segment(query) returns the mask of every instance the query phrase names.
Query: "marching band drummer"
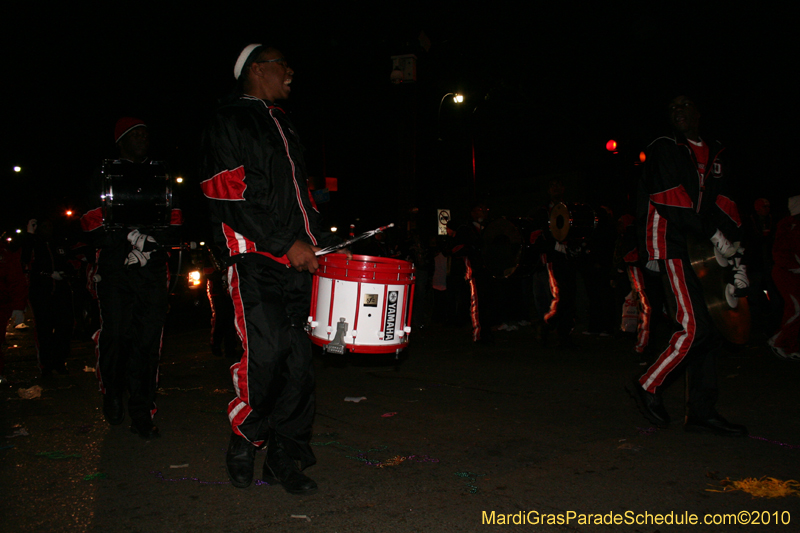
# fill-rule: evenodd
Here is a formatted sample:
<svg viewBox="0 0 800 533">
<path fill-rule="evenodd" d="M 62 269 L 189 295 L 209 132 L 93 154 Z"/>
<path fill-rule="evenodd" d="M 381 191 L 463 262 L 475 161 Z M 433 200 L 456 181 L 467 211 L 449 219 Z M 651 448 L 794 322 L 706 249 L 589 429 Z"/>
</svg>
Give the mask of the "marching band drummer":
<svg viewBox="0 0 800 533">
<path fill-rule="evenodd" d="M 103 398 L 103 413 L 109 424 L 116 425 L 124 421 L 124 392 L 129 391 L 128 412 L 132 420 L 131 431 L 146 439 L 160 437 L 159 429 L 153 423 L 162 335 L 168 308 L 168 255 L 164 245 L 175 239 L 175 230 L 183 223 L 180 209 L 172 209 L 169 229 L 148 230 L 144 227 L 104 227 L 100 193 L 103 189 L 98 172 L 98 181 L 92 195 L 92 208 L 81 217 L 81 225 L 96 249 L 96 270 L 89 281 L 95 283 L 100 309 L 100 328 L 94 337 L 97 344 L 97 366 L 96 373 Z M 115 124 L 114 137 L 123 167 L 148 163 L 149 140 L 147 126 L 139 119 L 123 117 Z"/>
<path fill-rule="evenodd" d="M 315 404 L 311 341 L 304 329 L 310 310 L 312 275 L 319 267 L 315 252 L 338 241 L 332 234 L 322 228 L 321 219 L 308 194 L 306 169 L 298 136 L 287 115 L 275 102 L 289 98 L 294 74 L 280 50 L 253 43 L 242 50 L 233 68 L 240 94 L 217 110 L 203 135 L 202 190 L 209 201 L 216 244 L 227 252 L 229 291 L 233 299 L 236 325 L 245 352 L 231 370 L 236 395 L 227 408 L 232 431 L 226 458 L 227 472 L 234 487 L 245 488 L 252 483 L 256 450 L 266 445 L 267 455 L 263 468 L 263 480 L 280 483 L 291 494 L 312 494 L 318 485 L 301 471 L 317 462 L 310 445 Z"/>
<path fill-rule="evenodd" d="M 570 249 L 566 243 L 554 242 L 545 236 L 544 242 L 547 248 L 544 259 L 547 271 L 551 298 L 548 309 L 543 318 L 545 325 L 557 333 L 557 342 L 556 347 L 564 349 L 575 349 L 579 348 L 571 339 L 571 334 L 576 322 L 577 270 L 574 258 L 583 251 L 583 242 Z M 564 202 L 565 190 L 563 182 L 557 178 L 552 178 L 548 184 L 548 192 L 550 200 L 547 206 L 547 219 L 549 220 L 554 208 Z M 542 343 L 547 335 L 547 329 L 542 328 Z"/>
<path fill-rule="evenodd" d="M 747 436 L 745 426 L 730 423 L 717 413 L 715 406 L 718 394 L 715 359 L 722 345 L 721 335 L 713 325 L 700 282 L 690 263 L 687 246 L 687 234 L 712 241 L 719 257 L 732 258 L 737 252 L 737 247 L 732 243 L 739 240 L 741 222 L 736 204 L 727 194 L 728 181 L 723 160 L 724 149 L 718 142 L 702 138 L 699 133 L 700 113 L 694 101 L 685 94 L 670 100 L 667 110 L 674 135 L 657 138 L 648 147 L 643 175 L 638 194 L 637 216 L 640 239 L 639 252 L 648 269 L 659 272 L 667 278 L 677 307 L 677 330 L 660 350 L 658 360 L 639 378 L 629 384 L 629 392 L 646 418 L 660 427 L 668 427 L 670 419 L 661 399 L 661 391 L 680 370 L 688 372 L 688 398 L 684 427 L 686 431 L 699 431 L 734 436 Z M 748 284 L 745 269 L 736 263 L 734 278 L 737 289 L 744 289 Z"/>
</svg>

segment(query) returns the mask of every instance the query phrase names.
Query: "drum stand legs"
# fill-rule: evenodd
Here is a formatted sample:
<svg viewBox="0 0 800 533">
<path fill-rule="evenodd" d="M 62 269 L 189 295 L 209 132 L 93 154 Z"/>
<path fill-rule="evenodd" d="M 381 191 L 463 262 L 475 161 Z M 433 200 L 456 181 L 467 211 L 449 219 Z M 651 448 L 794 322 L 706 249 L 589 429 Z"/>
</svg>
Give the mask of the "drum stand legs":
<svg viewBox="0 0 800 533">
<path fill-rule="evenodd" d="M 325 351 L 335 354 L 340 355 L 344 354 L 345 347 L 344 338 L 348 328 L 348 324 L 345 322 L 345 318 L 343 316 L 337 324 L 336 334 L 333 340 L 324 347 Z"/>
</svg>

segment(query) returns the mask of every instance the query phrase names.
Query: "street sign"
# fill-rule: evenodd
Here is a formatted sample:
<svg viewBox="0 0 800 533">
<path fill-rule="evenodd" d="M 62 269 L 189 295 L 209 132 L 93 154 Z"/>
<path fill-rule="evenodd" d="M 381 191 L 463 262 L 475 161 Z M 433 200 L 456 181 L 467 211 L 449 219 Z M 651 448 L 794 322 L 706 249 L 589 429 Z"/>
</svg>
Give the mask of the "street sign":
<svg viewBox="0 0 800 533">
<path fill-rule="evenodd" d="M 451 218 L 450 209 L 437 209 L 438 223 L 438 235 L 447 235 L 447 224 Z"/>
</svg>

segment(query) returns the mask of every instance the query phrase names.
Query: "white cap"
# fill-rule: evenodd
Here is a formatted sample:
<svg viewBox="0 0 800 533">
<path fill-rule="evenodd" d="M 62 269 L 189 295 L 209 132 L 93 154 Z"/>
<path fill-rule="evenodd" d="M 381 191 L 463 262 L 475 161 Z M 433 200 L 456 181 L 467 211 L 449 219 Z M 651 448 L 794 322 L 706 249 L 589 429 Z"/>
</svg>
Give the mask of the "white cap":
<svg viewBox="0 0 800 533">
<path fill-rule="evenodd" d="M 235 64 L 234 71 L 234 77 L 238 80 L 241 75 L 244 66 L 253 50 L 263 45 L 261 44 L 250 44 L 243 49 L 240 54 Z"/>
</svg>

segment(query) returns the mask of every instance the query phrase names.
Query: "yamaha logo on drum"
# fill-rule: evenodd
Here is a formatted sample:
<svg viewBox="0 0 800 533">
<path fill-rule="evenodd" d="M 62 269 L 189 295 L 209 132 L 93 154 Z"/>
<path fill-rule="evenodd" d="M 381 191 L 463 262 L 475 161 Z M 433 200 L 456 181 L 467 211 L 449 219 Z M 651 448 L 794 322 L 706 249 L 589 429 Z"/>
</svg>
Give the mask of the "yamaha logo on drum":
<svg viewBox="0 0 800 533">
<path fill-rule="evenodd" d="M 384 332 L 384 340 L 394 340 L 395 332 L 397 309 L 398 291 L 388 291 L 388 301 Z"/>
</svg>

